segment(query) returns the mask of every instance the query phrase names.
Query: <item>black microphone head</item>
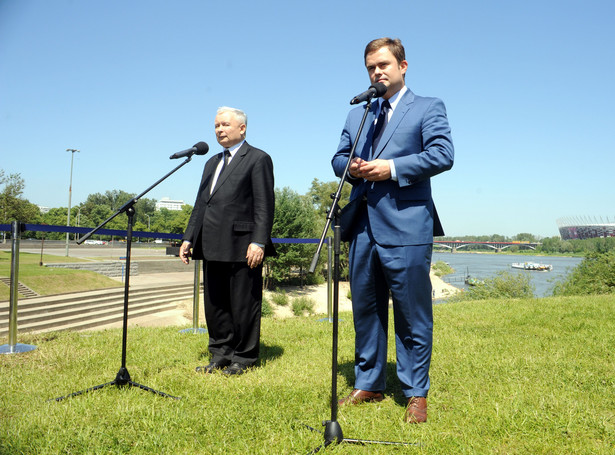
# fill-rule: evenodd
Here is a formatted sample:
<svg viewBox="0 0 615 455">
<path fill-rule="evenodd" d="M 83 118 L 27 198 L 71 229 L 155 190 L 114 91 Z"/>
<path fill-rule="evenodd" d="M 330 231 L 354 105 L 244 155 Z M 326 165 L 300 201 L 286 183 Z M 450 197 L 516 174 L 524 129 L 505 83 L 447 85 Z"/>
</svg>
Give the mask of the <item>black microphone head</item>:
<svg viewBox="0 0 615 455">
<path fill-rule="evenodd" d="M 202 141 L 201 141 L 197 143 L 192 147 L 196 148 L 195 155 L 204 155 L 208 152 L 209 148 L 208 144 Z"/>
<path fill-rule="evenodd" d="M 384 95 L 388 89 L 388 88 L 385 84 L 380 82 L 377 82 L 370 86 L 376 90 L 375 97 L 380 97 Z"/>
</svg>

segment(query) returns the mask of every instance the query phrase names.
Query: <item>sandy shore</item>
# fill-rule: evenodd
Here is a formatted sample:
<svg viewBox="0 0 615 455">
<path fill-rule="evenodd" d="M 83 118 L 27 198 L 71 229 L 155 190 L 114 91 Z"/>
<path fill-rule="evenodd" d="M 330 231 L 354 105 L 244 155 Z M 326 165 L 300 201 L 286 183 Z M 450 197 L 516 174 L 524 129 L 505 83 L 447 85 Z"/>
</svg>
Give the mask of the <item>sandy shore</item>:
<svg viewBox="0 0 615 455">
<path fill-rule="evenodd" d="M 193 309 L 194 301 L 190 298 L 178 302 L 175 309 L 160 312 L 149 315 L 129 319 L 129 325 L 147 327 L 160 326 L 194 327 Z M 321 285 L 298 287 L 285 287 L 284 290 L 289 298 L 289 304 L 285 306 L 272 305 L 275 318 L 295 317 L 292 311 L 292 299 L 304 296 L 312 300 L 314 304 L 314 314 L 328 316 L 328 287 L 326 283 Z M 164 274 L 153 274 L 137 276 L 131 279 L 131 284 L 147 285 L 152 282 L 191 282 L 193 275 L 188 273 L 168 273 Z M 432 273 L 431 277 L 434 299 L 445 298 L 459 291 L 459 289 L 443 281 Z M 349 282 L 340 282 L 339 303 L 339 312 L 352 311 L 351 301 L 348 297 Z M 198 327 L 205 327 L 203 311 L 203 298 L 202 293 L 198 303 Z M 96 328 L 100 329 L 121 327 L 121 321 Z M 272 300 L 272 291 L 265 291 L 264 295 L 271 304 Z"/>
<path fill-rule="evenodd" d="M 310 299 L 314 302 L 314 314 L 321 315 L 328 315 L 328 287 L 326 283 L 321 285 L 287 287 L 283 288 L 289 298 L 289 304 L 285 306 L 271 305 L 274 309 L 274 317 L 279 318 L 293 317 L 292 306 L 292 299 L 300 297 L 306 297 Z M 435 276 L 432 271 L 431 276 L 434 300 L 448 297 L 459 291 L 459 289 L 445 282 L 440 278 Z M 349 293 L 349 282 L 340 282 L 339 303 L 339 312 L 352 311 L 352 305 L 351 301 L 348 297 Z M 182 302 L 178 307 L 181 311 L 181 317 L 178 321 L 185 320 L 184 324 L 188 324 L 192 323 L 193 305 L 193 300 L 187 300 Z M 264 296 L 271 304 L 273 291 L 265 291 Z M 201 303 L 199 311 L 199 318 L 204 324 Z"/>
</svg>

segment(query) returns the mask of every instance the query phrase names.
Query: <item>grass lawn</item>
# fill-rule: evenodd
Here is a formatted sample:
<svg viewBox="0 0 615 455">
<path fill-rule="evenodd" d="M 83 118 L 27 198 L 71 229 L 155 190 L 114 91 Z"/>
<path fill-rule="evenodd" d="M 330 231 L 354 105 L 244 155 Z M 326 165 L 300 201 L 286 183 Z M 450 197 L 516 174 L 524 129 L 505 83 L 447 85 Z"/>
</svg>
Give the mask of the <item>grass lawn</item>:
<svg viewBox="0 0 615 455">
<path fill-rule="evenodd" d="M 19 253 L 19 270 L 18 281 L 22 283 L 41 295 L 49 295 L 109 288 L 122 286 L 123 284 L 95 272 L 54 268 L 48 268 L 40 265 L 41 258 L 40 254 L 24 253 Z M 0 277 L 11 277 L 11 251 L 0 251 Z M 85 260 L 71 257 L 48 255 L 43 255 L 42 263 L 79 262 L 85 262 Z M 0 301 L 10 299 L 10 287 L 0 282 Z"/>
<path fill-rule="evenodd" d="M 18 335 L 18 342 L 37 345 L 37 349 L 29 353 L 0 356 L 0 454 L 303 454 L 323 443 L 323 436 L 306 428 L 305 424 L 321 430 L 321 422 L 330 418 L 331 362 L 331 324 L 314 317 L 263 320 L 261 366 L 242 376 L 227 378 L 220 374 L 201 376 L 193 368 L 207 363 L 206 336 L 179 333 L 179 328 L 131 328 L 128 332 L 127 367 L 134 381 L 181 398 L 181 401 L 160 397 L 141 389 L 109 387 L 60 402 L 47 400 L 113 380 L 121 364 L 121 330 Z M 615 454 L 615 296 L 595 296 L 440 304 L 435 307 L 435 326 L 428 422 L 419 426 L 402 423 L 405 402 L 396 379 L 393 343 L 389 347 L 389 375 L 385 401 L 339 409 L 338 420 L 346 437 L 412 443 L 410 447 L 333 445 L 323 452 L 339 454 Z M 340 315 L 338 396 L 346 394 L 353 388 L 353 333 L 351 313 Z"/>
</svg>

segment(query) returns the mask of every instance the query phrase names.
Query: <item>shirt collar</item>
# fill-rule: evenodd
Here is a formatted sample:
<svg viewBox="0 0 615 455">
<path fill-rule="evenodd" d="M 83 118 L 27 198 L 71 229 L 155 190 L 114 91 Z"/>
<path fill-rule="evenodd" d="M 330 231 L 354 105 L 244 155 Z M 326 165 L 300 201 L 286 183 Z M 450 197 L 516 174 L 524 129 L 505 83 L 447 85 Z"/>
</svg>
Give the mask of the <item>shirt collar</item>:
<svg viewBox="0 0 615 455">
<path fill-rule="evenodd" d="M 408 88 L 404 85 L 401 89 L 388 100 L 391 106 L 390 111 L 394 111 L 399 102 L 404 94 L 408 91 Z M 380 100 L 378 113 L 380 110 L 384 101 L 385 100 L 381 98 Z"/>
<path fill-rule="evenodd" d="M 230 155 L 231 159 L 235 154 L 240 147 L 244 144 L 245 140 L 245 139 L 239 143 L 229 148 L 228 148 Z"/>
</svg>

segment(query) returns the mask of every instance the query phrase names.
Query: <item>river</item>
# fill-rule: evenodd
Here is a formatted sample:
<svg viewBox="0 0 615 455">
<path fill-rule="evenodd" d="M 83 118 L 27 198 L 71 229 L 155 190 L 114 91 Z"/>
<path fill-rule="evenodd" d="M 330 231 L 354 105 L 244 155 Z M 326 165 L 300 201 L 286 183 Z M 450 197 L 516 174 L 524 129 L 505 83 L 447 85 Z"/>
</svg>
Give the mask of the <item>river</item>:
<svg viewBox="0 0 615 455">
<path fill-rule="evenodd" d="M 573 268 L 581 262 L 583 258 L 573 257 L 540 256 L 498 254 L 462 253 L 434 252 L 432 262 L 442 261 L 448 263 L 455 271 L 454 273 L 443 277 L 444 281 L 449 283 L 456 287 L 467 288 L 464 281 L 467 274 L 478 279 L 491 278 L 501 271 L 507 271 L 513 273 L 527 273 L 531 277 L 531 281 L 534 287 L 534 293 L 536 297 L 544 297 L 552 295 L 553 288 L 557 282 L 563 281 Z M 526 271 L 512 268 L 511 264 L 516 262 L 533 262 L 553 265 L 553 270 L 548 272 Z"/>
</svg>

